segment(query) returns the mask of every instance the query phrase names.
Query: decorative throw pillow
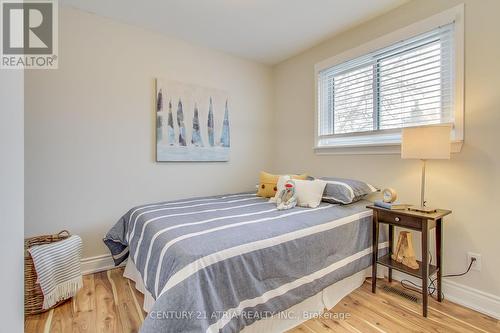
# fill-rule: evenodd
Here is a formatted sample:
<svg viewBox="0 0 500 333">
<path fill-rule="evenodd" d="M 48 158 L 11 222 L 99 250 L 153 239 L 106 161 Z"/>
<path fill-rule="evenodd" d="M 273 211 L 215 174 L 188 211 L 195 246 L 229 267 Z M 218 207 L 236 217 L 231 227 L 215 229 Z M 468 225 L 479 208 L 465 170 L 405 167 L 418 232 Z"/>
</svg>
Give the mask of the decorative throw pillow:
<svg viewBox="0 0 500 333">
<path fill-rule="evenodd" d="M 261 171 L 259 178 L 259 185 L 257 193 L 258 196 L 269 198 L 274 197 L 278 191 L 278 182 L 280 175 L 275 175 L 265 172 Z M 293 179 L 307 179 L 307 174 L 302 174 L 300 175 L 289 175 Z"/>
<path fill-rule="evenodd" d="M 303 207 L 314 208 L 318 207 L 322 199 L 323 194 L 326 184 L 324 181 L 316 179 L 317 180 L 295 180 L 295 185 L 297 197 L 297 205 Z"/>
<path fill-rule="evenodd" d="M 321 177 L 319 178 L 327 183 L 324 191 L 322 200 L 326 202 L 332 203 L 349 204 L 358 201 L 368 194 L 378 191 L 375 187 L 365 182 L 357 180 L 331 177 Z"/>
</svg>

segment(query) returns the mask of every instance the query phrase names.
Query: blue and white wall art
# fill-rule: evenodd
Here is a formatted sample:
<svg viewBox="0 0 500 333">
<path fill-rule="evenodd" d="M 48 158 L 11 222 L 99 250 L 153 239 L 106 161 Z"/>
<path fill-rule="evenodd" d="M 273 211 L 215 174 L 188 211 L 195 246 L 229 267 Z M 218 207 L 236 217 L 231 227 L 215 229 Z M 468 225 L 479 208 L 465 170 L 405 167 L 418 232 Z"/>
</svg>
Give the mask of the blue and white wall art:
<svg viewBox="0 0 500 333">
<path fill-rule="evenodd" d="M 156 112 L 156 158 L 157 162 L 178 161 L 228 161 L 230 146 L 230 126 L 229 117 L 230 101 L 227 93 L 223 91 L 179 82 L 156 79 L 156 100 L 155 104 Z"/>
</svg>

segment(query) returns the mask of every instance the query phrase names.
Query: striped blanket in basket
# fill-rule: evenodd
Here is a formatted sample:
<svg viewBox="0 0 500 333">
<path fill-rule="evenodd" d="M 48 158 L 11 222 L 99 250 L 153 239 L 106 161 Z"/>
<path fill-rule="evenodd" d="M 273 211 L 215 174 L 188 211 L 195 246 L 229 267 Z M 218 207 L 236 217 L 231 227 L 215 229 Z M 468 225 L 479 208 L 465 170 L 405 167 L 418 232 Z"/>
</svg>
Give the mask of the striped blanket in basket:
<svg viewBox="0 0 500 333">
<path fill-rule="evenodd" d="M 32 257 L 37 275 L 37 283 L 39 283 L 44 296 L 43 309 L 48 309 L 60 301 L 74 296 L 83 285 L 81 267 L 82 239 L 78 236 L 74 235 L 66 239 L 55 243 L 35 246 L 28 249 Z"/>
</svg>

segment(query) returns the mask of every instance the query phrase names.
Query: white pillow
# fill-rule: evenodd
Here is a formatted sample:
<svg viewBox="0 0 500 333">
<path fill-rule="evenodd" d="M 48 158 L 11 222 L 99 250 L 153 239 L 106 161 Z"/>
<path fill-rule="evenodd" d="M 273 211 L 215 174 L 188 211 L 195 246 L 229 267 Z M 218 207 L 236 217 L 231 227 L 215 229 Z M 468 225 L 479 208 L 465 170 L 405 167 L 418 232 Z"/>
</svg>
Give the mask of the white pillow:
<svg viewBox="0 0 500 333">
<path fill-rule="evenodd" d="M 291 176 L 287 175 L 282 175 L 280 176 L 279 176 L 277 184 L 277 190 L 275 196 L 270 198 L 269 201 L 270 202 L 277 202 L 277 198 L 278 198 L 281 192 L 285 187 L 286 186 L 284 186 L 287 181 L 291 179 Z"/>
<path fill-rule="evenodd" d="M 314 180 L 294 180 L 297 197 L 297 205 L 303 207 L 315 208 L 318 207 L 322 199 L 323 193 L 327 182 L 320 180 L 316 179 Z"/>
</svg>

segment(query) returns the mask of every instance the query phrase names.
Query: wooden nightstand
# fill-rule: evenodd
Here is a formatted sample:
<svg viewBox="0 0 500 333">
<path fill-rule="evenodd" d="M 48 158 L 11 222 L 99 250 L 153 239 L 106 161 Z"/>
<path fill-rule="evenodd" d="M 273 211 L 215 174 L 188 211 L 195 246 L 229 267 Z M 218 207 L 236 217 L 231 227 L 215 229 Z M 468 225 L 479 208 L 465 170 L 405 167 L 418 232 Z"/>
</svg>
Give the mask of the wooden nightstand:
<svg viewBox="0 0 500 333">
<path fill-rule="evenodd" d="M 373 260 L 372 273 L 372 292 L 375 293 L 376 289 L 377 263 L 386 266 L 389 270 L 388 278 L 390 283 L 392 280 L 392 271 L 393 269 L 421 279 L 422 281 L 422 292 L 423 316 L 427 318 L 428 292 L 428 278 L 437 272 L 437 299 L 441 303 L 442 275 L 442 224 L 444 216 L 451 214 L 451 211 L 438 209 L 435 213 L 423 213 L 405 210 L 389 210 L 371 205 L 366 207 L 373 210 L 373 251 L 372 256 Z M 393 248 L 394 226 L 405 228 L 421 232 L 422 254 L 422 261 L 418 261 L 419 265 L 419 269 L 412 269 L 392 259 L 391 256 Z M 379 227 L 380 222 L 389 226 L 389 253 L 379 258 L 378 253 Z M 429 260 L 428 231 L 435 228 L 436 242 L 436 266 L 429 264 Z"/>
</svg>

